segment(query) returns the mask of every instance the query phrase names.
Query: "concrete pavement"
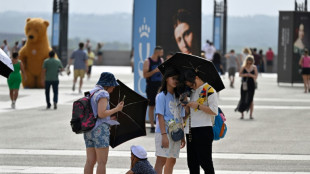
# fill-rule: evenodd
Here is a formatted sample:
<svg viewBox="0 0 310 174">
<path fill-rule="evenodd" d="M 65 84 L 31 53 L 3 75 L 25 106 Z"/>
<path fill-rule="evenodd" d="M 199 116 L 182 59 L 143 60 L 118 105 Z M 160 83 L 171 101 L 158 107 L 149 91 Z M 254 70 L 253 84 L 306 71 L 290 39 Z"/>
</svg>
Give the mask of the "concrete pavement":
<svg viewBox="0 0 310 174">
<path fill-rule="evenodd" d="M 258 173 L 262 172 L 269 173 L 310 173 L 310 129 L 308 125 L 310 121 L 310 94 L 304 94 L 302 85 L 298 84 L 293 87 L 289 84 L 277 85 L 276 74 L 263 74 L 258 77 L 258 89 L 255 93 L 254 120 L 249 120 L 246 114 L 244 120 L 239 120 L 240 114 L 233 111 L 239 101 L 240 89 L 240 78 L 236 77 L 235 88 L 230 88 L 227 76 L 222 78 L 227 88 L 220 93 L 219 103 L 227 118 L 228 131 L 226 137 L 222 140 L 214 142 L 213 148 L 216 173 Z M 10 109 L 9 92 L 5 79 L 0 77 L 0 155 L 0 173 L 82 173 L 85 160 L 85 149 L 82 135 L 75 135 L 72 131 L 69 123 L 71 116 L 72 102 L 83 95 L 72 91 L 72 73 L 70 77 L 65 75 L 60 77 L 59 102 L 57 110 L 46 110 L 45 98 L 43 89 L 20 89 L 20 96 L 17 102 L 15 110 Z M 108 165 L 108 173 L 124 173 L 130 164 L 129 155 L 129 149 L 131 145 L 136 144 L 143 145 L 149 153 L 151 165 L 155 164 L 154 150 L 154 135 L 148 133 L 148 135 L 127 142 L 111 150 Z M 94 66 L 91 80 L 85 80 L 84 91 L 93 87 L 102 71 L 109 71 L 131 88 L 133 87 L 133 75 L 130 67 L 120 67 Z M 186 150 L 182 148 L 180 157 L 177 161 L 175 173 L 188 173 L 186 162 Z"/>
</svg>

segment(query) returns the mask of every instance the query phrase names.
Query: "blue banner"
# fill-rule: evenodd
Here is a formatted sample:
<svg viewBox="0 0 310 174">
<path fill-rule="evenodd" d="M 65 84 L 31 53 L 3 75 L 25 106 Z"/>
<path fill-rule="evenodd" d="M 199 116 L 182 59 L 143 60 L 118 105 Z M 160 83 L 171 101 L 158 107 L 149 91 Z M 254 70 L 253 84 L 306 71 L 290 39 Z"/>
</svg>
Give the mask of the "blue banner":
<svg viewBox="0 0 310 174">
<path fill-rule="evenodd" d="M 59 42 L 60 26 L 60 14 L 58 13 L 54 13 L 53 15 L 52 36 L 52 46 L 59 46 Z"/>
<path fill-rule="evenodd" d="M 143 64 L 146 59 L 151 56 L 156 45 L 156 0 L 134 0 L 134 6 L 133 29 L 133 36 L 134 58 L 134 90 L 140 94 L 146 97 L 146 91 L 145 93 L 146 86 L 146 82 L 143 76 Z"/>
<path fill-rule="evenodd" d="M 219 50 L 223 49 L 221 48 L 222 42 L 221 44 L 222 39 L 221 41 L 222 25 L 221 26 L 222 22 L 222 18 L 220 16 L 216 16 L 218 17 L 215 17 L 214 26 L 214 40 L 213 38 L 215 48 L 217 49 L 215 50 Z"/>
</svg>

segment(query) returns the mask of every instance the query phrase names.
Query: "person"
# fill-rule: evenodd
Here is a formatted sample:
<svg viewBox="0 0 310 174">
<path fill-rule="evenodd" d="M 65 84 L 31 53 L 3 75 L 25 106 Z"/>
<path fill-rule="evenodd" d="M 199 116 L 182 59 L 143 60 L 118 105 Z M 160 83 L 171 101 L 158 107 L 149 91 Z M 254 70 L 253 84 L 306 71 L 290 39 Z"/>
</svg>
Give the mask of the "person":
<svg viewBox="0 0 310 174">
<path fill-rule="evenodd" d="M 260 70 L 258 71 L 263 72 L 265 72 L 265 62 L 263 52 L 262 48 L 261 50 L 260 48 L 258 56 L 259 54 L 260 57 L 260 62 L 261 60 L 260 65 Z"/>
<path fill-rule="evenodd" d="M 261 59 L 262 59 L 260 55 L 258 54 L 257 53 L 257 49 L 255 48 L 253 48 L 253 51 L 254 63 L 257 68 L 258 72 L 262 72 L 260 71 L 261 69 L 260 70 L 261 67 L 261 61 L 262 63 Z"/>
<path fill-rule="evenodd" d="M 231 50 L 230 53 L 226 54 L 225 57 L 227 60 L 228 74 L 230 82 L 230 87 L 233 88 L 234 88 L 234 82 L 236 70 L 238 70 L 240 65 L 239 62 L 239 61 L 236 55 L 235 56 L 235 51 L 233 50 Z"/>
<path fill-rule="evenodd" d="M 200 166 L 205 171 L 203 172 L 210 174 L 214 174 L 214 170 L 212 156 L 212 145 L 214 136 L 212 127 L 214 122 L 214 118 L 218 113 L 218 102 L 217 93 L 213 87 L 206 82 L 201 79 L 197 74 L 194 69 L 190 69 L 183 72 L 180 81 L 190 88 L 192 89 L 190 93 L 190 99 L 189 103 L 185 105 L 186 113 L 186 123 L 185 129 L 187 144 L 187 163 L 189 168 L 190 174 L 200 174 Z M 200 93 L 201 94 L 203 90 L 206 91 L 206 97 L 201 97 Z"/>
<path fill-rule="evenodd" d="M 7 40 L 3 40 L 3 46 L 2 44 L 1 49 L 10 57 L 11 57 L 10 53 L 10 49 L 8 45 Z"/>
<path fill-rule="evenodd" d="M 166 55 L 166 60 L 170 59 L 174 54 L 173 52 L 169 52 L 167 56 Z"/>
<path fill-rule="evenodd" d="M 155 140 L 155 145 L 156 151 L 155 153 L 156 157 L 155 170 L 157 174 L 161 174 L 164 167 L 164 174 L 172 174 L 174 166 L 176 162 L 176 158 L 179 158 L 179 153 L 181 148 L 185 147 L 185 139 L 183 138 L 182 140 L 176 141 L 173 140 L 170 133 L 168 129 L 170 123 L 175 122 L 179 127 L 183 129 L 183 121 L 182 117 L 184 117 L 185 113 L 184 109 L 180 103 L 179 99 L 179 95 L 177 92 L 178 75 L 179 73 L 173 69 L 167 69 L 162 80 L 161 86 L 159 92 L 156 97 L 156 107 L 155 112 L 156 116 L 156 123 Z"/>
<path fill-rule="evenodd" d="M 112 117 L 110 116 L 122 110 L 124 105 L 123 101 L 119 102 L 115 108 L 111 109 L 109 104 L 110 96 L 109 94 L 113 92 L 114 88 L 119 85 L 116 80 L 113 74 L 108 72 L 102 72 L 96 85 L 90 92 L 90 94 L 94 94 L 91 98 L 91 105 L 93 113 L 97 118 L 95 126 L 91 131 L 84 133 L 84 139 L 86 147 L 86 161 L 84 169 L 84 174 L 92 174 L 94 166 L 97 162 L 97 174 L 106 174 L 106 166 L 108 158 L 109 148 L 110 138 L 109 140 L 110 132 L 110 126 L 120 124 L 116 121 L 116 117 Z"/>
<path fill-rule="evenodd" d="M 73 59 L 74 61 L 74 78 L 73 83 L 72 90 L 75 91 L 75 85 L 77 81 L 77 78 L 80 77 L 79 89 L 79 93 L 82 93 L 83 78 L 84 78 L 85 72 L 89 71 L 88 70 L 88 68 L 87 64 L 88 64 L 87 60 L 87 56 L 85 52 L 83 51 L 84 45 L 84 43 L 80 42 L 79 45 L 79 49 L 75 50 L 72 54 L 69 60 L 68 66 L 67 69 L 70 69 L 70 64 L 71 66 Z"/>
<path fill-rule="evenodd" d="M 27 76 L 24 69 L 23 63 L 18 59 L 19 57 L 18 53 L 16 52 L 15 51 L 12 55 L 12 61 L 14 69 L 14 71 L 10 73 L 9 77 L 7 80 L 10 92 L 11 106 L 12 109 L 15 109 L 18 96 L 19 92 L 20 84 L 22 80 L 26 81 L 27 80 Z M 23 74 L 24 79 L 22 79 L 20 72 L 20 70 Z"/>
<path fill-rule="evenodd" d="M 148 112 L 149 120 L 151 125 L 151 129 L 150 132 L 153 133 L 155 132 L 154 120 L 154 116 L 155 98 L 157 94 L 159 88 L 161 84 L 162 76 L 158 68 L 157 68 L 160 64 L 164 62 L 163 58 L 162 57 L 164 53 L 163 52 L 163 48 L 160 46 L 156 46 L 154 50 L 154 51 L 153 55 L 145 60 L 143 66 L 143 76 L 146 80 L 146 94 L 149 101 L 148 105 L 149 107 L 149 114 Z"/>
<path fill-rule="evenodd" d="M 99 42 L 98 41 L 96 50 L 97 58 L 97 63 L 98 61 L 100 65 L 101 62 L 102 64 L 103 54 L 102 48 L 104 44 Z"/>
<path fill-rule="evenodd" d="M 223 67 L 221 63 L 221 56 L 219 52 L 215 52 L 213 56 L 212 61 L 215 67 L 219 74 L 219 75 L 223 75 L 224 74 Z"/>
<path fill-rule="evenodd" d="M 132 71 L 133 73 L 134 71 L 134 48 L 132 47 L 130 54 L 129 60 L 130 58 L 130 63 Z"/>
<path fill-rule="evenodd" d="M 125 174 L 156 174 L 156 173 L 154 169 L 147 159 L 147 153 L 145 149 L 141 146 L 131 146 L 131 165 L 130 170 Z"/>
<path fill-rule="evenodd" d="M 248 48 L 244 48 L 241 55 L 240 56 L 240 64 L 244 64 L 243 63 L 248 55 L 252 55 L 252 51 Z"/>
<path fill-rule="evenodd" d="M 298 36 L 295 42 L 294 43 L 294 53 L 300 54 L 301 55 L 305 48 L 305 46 L 303 42 L 304 36 L 305 36 L 304 29 L 304 24 L 300 24 L 298 30 Z"/>
<path fill-rule="evenodd" d="M 87 39 L 84 46 L 85 50 L 86 50 L 90 47 L 91 49 L 92 46 L 89 39 Z"/>
<path fill-rule="evenodd" d="M 304 51 L 304 55 L 300 57 L 299 64 L 302 68 L 302 76 L 304 84 L 305 93 L 309 92 L 310 94 L 310 57 L 308 51 L 308 49 L 305 49 Z"/>
<path fill-rule="evenodd" d="M 89 46 L 87 49 L 88 63 L 88 65 L 87 78 L 90 79 L 92 67 L 94 63 L 95 57 L 95 55 Z"/>
<path fill-rule="evenodd" d="M 16 41 L 13 48 L 12 49 L 12 53 L 17 52 L 19 52 L 20 48 L 19 47 L 19 43 L 20 42 Z"/>
<path fill-rule="evenodd" d="M 198 42 L 194 39 L 197 39 L 193 31 L 197 31 L 193 28 L 196 27 L 192 24 L 193 20 L 191 15 L 190 12 L 184 9 L 179 9 L 173 19 L 174 21 L 174 37 L 176 41 L 178 47 L 181 52 L 187 54 L 198 54 L 200 53 L 200 49 L 199 49 L 197 44 Z"/>
<path fill-rule="evenodd" d="M 212 61 L 214 53 L 216 52 L 216 48 L 212 45 L 214 44 L 208 40 L 207 40 L 205 45 L 203 49 L 205 53 L 205 58 L 210 61 Z"/>
<path fill-rule="evenodd" d="M 246 59 L 240 70 L 239 75 L 239 77 L 242 77 L 241 93 L 241 97 L 238 104 L 237 108 L 234 110 L 241 113 L 241 118 L 239 119 L 244 119 L 244 115 L 243 112 L 246 111 L 250 110 L 250 119 L 253 119 L 253 115 L 254 105 L 253 99 L 255 91 L 255 82 L 257 78 L 258 75 L 258 71 L 256 66 L 254 65 L 254 61 L 255 61 L 253 56 L 249 55 Z"/>
<path fill-rule="evenodd" d="M 53 91 L 54 95 L 53 100 L 54 109 L 57 109 L 58 97 L 58 91 L 59 81 L 58 77 L 59 73 L 60 72 L 64 70 L 63 66 L 60 60 L 55 58 L 55 53 L 53 50 L 49 52 L 49 58 L 44 60 L 42 74 L 42 83 L 44 83 L 45 89 L 45 94 L 47 106 L 47 109 L 50 109 L 51 105 L 50 100 L 50 87 L 52 86 Z"/>
<path fill-rule="evenodd" d="M 272 72 L 273 62 L 274 54 L 271 47 L 270 46 L 267 52 L 266 51 L 267 66 L 267 72 Z"/>
</svg>

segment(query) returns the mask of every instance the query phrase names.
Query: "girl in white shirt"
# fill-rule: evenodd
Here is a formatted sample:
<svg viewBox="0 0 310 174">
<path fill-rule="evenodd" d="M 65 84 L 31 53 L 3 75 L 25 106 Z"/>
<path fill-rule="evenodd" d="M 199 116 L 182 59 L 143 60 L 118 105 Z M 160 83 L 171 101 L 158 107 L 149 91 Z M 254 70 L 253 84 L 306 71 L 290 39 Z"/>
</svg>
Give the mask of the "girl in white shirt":
<svg viewBox="0 0 310 174">
<path fill-rule="evenodd" d="M 216 92 L 214 88 L 200 78 L 196 74 L 194 70 L 187 70 L 182 74 L 183 83 L 192 89 L 189 102 L 186 106 L 186 111 L 190 112 L 190 116 L 187 118 L 185 130 L 187 142 L 187 156 L 188 166 L 191 174 L 200 174 L 200 165 L 206 173 L 210 174 L 214 174 L 214 171 L 212 157 L 213 130 L 212 129 L 214 118 L 218 113 L 218 100 Z"/>
</svg>

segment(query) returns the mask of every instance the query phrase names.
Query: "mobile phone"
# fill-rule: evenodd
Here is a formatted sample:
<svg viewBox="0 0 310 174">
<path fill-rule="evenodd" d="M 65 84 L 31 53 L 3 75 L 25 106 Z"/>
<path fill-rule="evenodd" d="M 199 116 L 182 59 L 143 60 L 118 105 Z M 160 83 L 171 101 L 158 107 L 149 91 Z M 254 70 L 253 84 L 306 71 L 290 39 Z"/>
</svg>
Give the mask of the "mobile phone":
<svg viewBox="0 0 310 174">
<path fill-rule="evenodd" d="M 124 95 L 122 101 L 124 101 L 126 97 L 126 95 Z"/>
<path fill-rule="evenodd" d="M 181 101 L 181 103 L 187 105 L 188 103 L 188 101 Z"/>
</svg>

